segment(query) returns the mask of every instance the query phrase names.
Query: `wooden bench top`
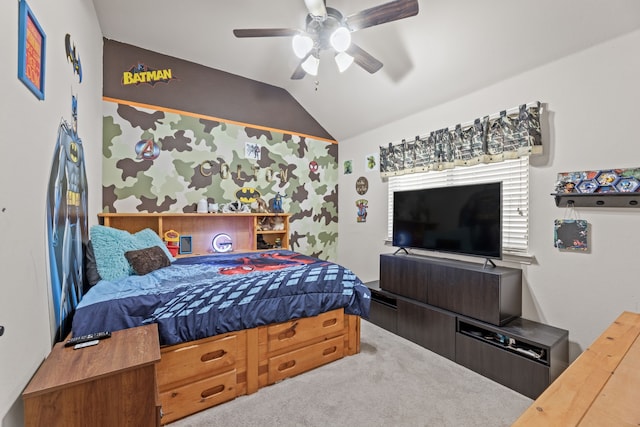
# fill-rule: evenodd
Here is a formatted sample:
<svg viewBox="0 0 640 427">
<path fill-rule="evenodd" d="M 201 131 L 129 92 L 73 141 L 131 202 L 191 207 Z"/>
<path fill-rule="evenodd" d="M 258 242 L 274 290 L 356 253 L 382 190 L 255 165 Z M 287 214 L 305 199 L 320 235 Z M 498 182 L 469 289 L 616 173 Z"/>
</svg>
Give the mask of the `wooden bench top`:
<svg viewBox="0 0 640 427">
<path fill-rule="evenodd" d="M 581 426 L 640 426 L 640 314 L 625 311 L 550 385 L 514 423 L 513 427 L 534 426 Z"/>
</svg>

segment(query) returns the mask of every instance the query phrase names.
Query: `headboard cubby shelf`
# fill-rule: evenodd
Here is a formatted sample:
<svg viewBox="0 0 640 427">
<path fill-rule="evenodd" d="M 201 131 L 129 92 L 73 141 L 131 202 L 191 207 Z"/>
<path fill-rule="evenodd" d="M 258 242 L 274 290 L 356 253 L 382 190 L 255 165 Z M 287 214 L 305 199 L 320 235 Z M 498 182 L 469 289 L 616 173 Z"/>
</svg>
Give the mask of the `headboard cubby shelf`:
<svg viewBox="0 0 640 427">
<path fill-rule="evenodd" d="M 162 239 L 166 231 L 173 230 L 184 236 L 192 236 L 192 255 L 202 255 L 214 253 L 211 240 L 219 233 L 226 233 L 231 237 L 234 251 L 257 251 L 257 237 L 261 234 L 266 242 L 272 244 L 279 238 L 283 249 L 289 249 L 289 220 L 290 214 L 262 213 L 159 213 L 99 213 L 98 218 L 100 224 L 134 233 L 146 228 L 153 229 Z M 278 230 L 263 230 L 260 224 L 266 219 L 281 219 Z"/>
</svg>

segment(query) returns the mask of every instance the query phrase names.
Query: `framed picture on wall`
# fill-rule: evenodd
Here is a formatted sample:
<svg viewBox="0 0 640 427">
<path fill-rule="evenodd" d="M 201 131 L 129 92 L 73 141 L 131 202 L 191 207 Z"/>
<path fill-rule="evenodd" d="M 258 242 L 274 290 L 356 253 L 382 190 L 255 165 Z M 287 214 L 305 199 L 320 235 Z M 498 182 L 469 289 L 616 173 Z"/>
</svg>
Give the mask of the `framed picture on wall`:
<svg viewBox="0 0 640 427">
<path fill-rule="evenodd" d="M 21 0 L 19 4 L 18 74 L 18 78 L 31 90 L 38 99 L 43 100 L 44 96 L 45 68 L 46 36 L 32 11 L 25 0 Z"/>
</svg>

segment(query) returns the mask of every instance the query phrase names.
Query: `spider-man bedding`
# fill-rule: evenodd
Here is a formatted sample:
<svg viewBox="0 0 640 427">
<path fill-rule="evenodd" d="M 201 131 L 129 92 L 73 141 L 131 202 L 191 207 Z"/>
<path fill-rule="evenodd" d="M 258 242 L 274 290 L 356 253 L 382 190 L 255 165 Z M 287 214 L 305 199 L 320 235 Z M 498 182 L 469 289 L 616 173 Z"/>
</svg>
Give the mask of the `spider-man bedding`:
<svg viewBox="0 0 640 427">
<path fill-rule="evenodd" d="M 77 307 L 73 320 L 72 333 L 76 336 L 102 331 L 113 331 L 153 323 L 158 323 L 161 345 L 171 345 L 233 331 L 310 316 L 343 307 L 346 313 L 368 318 L 371 292 L 351 271 L 337 264 L 285 250 L 180 258 L 168 266 L 142 276 L 133 275 L 117 281 L 101 280 L 85 295 Z"/>
</svg>

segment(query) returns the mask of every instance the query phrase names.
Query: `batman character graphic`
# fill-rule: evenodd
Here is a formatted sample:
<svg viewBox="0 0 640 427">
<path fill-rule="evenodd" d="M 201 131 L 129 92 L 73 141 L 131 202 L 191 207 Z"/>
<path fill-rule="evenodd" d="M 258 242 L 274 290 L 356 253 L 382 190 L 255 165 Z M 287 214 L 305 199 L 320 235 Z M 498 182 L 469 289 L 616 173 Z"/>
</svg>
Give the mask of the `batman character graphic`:
<svg viewBox="0 0 640 427">
<path fill-rule="evenodd" d="M 70 329 L 70 324 L 67 320 L 82 297 L 83 291 L 83 243 L 87 241 L 87 185 L 84 162 L 84 154 L 82 142 L 77 133 L 77 98 L 72 96 L 72 124 L 62 119 L 59 129 L 53 159 L 47 195 L 47 230 L 51 283 L 58 339 L 62 339 Z"/>
</svg>

